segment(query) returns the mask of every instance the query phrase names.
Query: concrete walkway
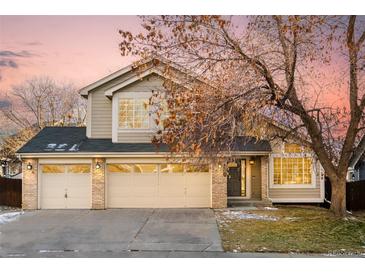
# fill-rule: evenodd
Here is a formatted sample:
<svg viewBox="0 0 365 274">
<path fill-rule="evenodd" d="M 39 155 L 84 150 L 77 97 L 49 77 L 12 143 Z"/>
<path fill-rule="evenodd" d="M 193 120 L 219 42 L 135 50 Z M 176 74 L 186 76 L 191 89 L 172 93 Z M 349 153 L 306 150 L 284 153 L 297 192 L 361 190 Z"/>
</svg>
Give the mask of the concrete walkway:
<svg viewBox="0 0 365 274">
<path fill-rule="evenodd" d="M 44 210 L 27 212 L 11 222 L 0 225 L 0 256 L 5 257 L 80 257 L 87 257 L 91 256 L 102 257 L 132 257 L 138 254 L 154 254 L 165 257 L 175 254 L 171 252 L 202 252 L 222 252 L 221 241 L 213 211 L 209 209 L 111 209 L 107 210 Z"/>
</svg>

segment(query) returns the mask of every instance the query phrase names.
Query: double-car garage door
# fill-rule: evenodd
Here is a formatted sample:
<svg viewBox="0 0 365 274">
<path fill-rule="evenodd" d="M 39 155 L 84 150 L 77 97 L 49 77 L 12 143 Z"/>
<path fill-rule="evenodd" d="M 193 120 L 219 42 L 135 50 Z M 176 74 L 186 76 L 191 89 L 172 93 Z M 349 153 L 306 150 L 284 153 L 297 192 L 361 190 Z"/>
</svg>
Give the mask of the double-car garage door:
<svg viewBox="0 0 365 274">
<path fill-rule="evenodd" d="M 158 208 L 171 207 L 210 207 L 211 178 L 208 166 L 200 165 L 163 164 L 107 164 L 107 203 L 109 208 L 140 207 L 154 207 Z"/>
<path fill-rule="evenodd" d="M 107 163 L 106 168 L 106 208 L 145 208 L 152 207 L 156 208 L 189 207 L 210 207 L 211 203 L 211 175 L 209 171 L 209 167 L 205 165 L 171 164 L 135 164 Z M 41 181 L 40 188 L 40 206 L 45 209 L 80 208 L 91 208 L 92 193 L 91 184 L 91 168 L 90 164 L 44 164 L 40 166 L 41 172 L 40 177 Z"/>
</svg>

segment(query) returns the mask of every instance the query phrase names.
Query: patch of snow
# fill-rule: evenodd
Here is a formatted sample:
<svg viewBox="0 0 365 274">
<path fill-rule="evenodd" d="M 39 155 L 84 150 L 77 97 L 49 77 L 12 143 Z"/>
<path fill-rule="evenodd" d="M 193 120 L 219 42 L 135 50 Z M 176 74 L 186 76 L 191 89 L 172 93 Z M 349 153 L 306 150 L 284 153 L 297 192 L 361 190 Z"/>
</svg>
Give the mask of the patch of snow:
<svg viewBox="0 0 365 274">
<path fill-rule="evenodd" d="M 269 221 L 277 221 L 278 219 L 277 217 L 261 215 L 239 211 L 228 211 L 230 212 L 225 212 L 223 213 L 227 218 L 234 219 L 258 220 Z"/>
<path fill-rule="evenodd" d="M 42 253 L 56 253 L 71 252 L 69 251 L 74 252 L 79 252 L 79 250 L 40 250 L 37 252 Z"/>
<path fill-rule="evenodd" d="M 47 149 L 52 149 L 56 148 L 57 144 L 52 143 L 47 145 Z"/>
<path fill-rule="evenodd" d="M 22 215 L 25 213 L 21 211 L 19 212 L 11 212 L 0 214 L 0 224 L 3 224 L 8 223 L 12 221 L 13 221 L 18 218 L 18 216 Z"/>
<path fill-rule="evenodd" d="M 301 219 L 300 217 L 286 217 L 283 219 L 291 221 L 295 221 Z"/>
<path fill-rule="evenodd" d="M 278 210 L 278 208 L 270 207 L 264 207 L 265 210 Z"/>
<path fill-rule="evenodd" d="M 77 144 L 75 144 L 68 150 L 71 151 L 78 151 L 79 149 Z"/>
</svg>

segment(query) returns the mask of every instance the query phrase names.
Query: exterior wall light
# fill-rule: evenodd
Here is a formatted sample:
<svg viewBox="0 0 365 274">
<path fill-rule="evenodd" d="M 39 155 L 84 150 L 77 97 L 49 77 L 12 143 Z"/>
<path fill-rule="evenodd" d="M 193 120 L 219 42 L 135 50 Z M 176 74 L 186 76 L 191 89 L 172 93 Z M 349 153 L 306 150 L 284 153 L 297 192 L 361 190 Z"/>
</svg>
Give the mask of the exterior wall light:
<svg viewBox="0 0 365 274">
<path fill-rule="evenodd" d="M 249 162 L 250 165 L 254 165 L 255 164 L 255 160 L 254 159 L 250 159 Z"/>
<path fill-rule="evenodd" d="M 29 162 L 28 161 L 27 168 L 28 170 L 32 170 L 32 164 Z"/>
<path fill-rule="evenodd" d="M 2 162 L 1 165 L 1 167 L 5 168 L 6 167 L 6 163 L 4 162 Z"/>
<path fill-rule="evenodd" d="M 95 166 L 96 169 L 100 169 L 101 167 L 100 163 L 98 161 Z"/>
</svg>

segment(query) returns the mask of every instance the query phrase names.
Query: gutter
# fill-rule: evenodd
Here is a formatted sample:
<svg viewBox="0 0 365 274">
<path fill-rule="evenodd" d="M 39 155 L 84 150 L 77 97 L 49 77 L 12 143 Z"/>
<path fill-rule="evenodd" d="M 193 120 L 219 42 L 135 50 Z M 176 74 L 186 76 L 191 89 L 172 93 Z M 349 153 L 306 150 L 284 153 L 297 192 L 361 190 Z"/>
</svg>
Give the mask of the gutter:
<svg viewBox="0 0 365 274">
<path fill-rule="evenodd" d="M 61 157 L 65 158 L 69 157 L 74 158 L 97 157 L 103 157 L 101 158 L 109 157 L 113 158 L 136 157 L 167 157 L 172 154 L 169 152 L 105 152 L 78 152 L 74 153 L 18 153 L 16 154 L 19 159 L 26 158 L 57 158 Z M 216 155 L 219 157 L 242 156 L 263 156 L 270 155 L 271 151 L 236 151 L 229 153 L 223 153 Z M 189 155 L 183 154 L 177 154 L 173 157 L 185 157 Z"/>
</svg>

